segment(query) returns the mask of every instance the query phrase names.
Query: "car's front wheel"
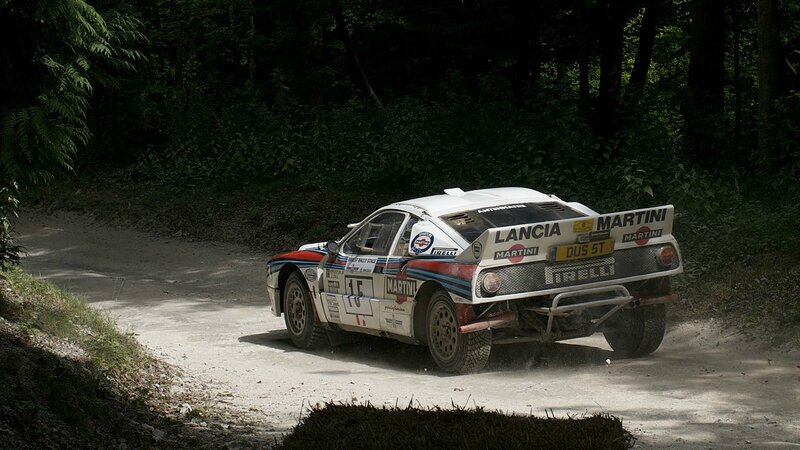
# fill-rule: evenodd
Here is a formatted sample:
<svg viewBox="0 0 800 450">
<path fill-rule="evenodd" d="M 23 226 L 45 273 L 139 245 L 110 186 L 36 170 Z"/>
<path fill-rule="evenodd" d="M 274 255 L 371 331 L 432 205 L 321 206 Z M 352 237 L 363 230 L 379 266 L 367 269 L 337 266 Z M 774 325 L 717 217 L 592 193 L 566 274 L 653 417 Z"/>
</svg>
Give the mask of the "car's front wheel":
<svg viewBox="0 0 800 450">
<path fill-rule="evenodd" d="M 323 344 L 325 339 L 325 330 L 315 323 L 312 301 L 306 282 L 299 272 L 293 272 L 286 281 L 283 293 L 284 308 L 283 308 L 285 324 L 291 341 L 298 347 L 304 349 L 317 348 Z"/>
<path fill-rule="evenodd" d="M 468 373 L 480 371 L 487 363 L 491 349 L 491 330 L 485 330 L 469 333 L 460 333 L 455 306 L 448 294 L 444 291 L 440 290 L 433 295 L 429 302 L 427 312 L 427 340 L 431 355 L 438 366 L 446 372 L 459 373 Z"/>
<path fill-rule="evenodd" d="M 614 319 L 614 327 L 603 333 L 606 340 L 613 350 L 623 358 L 645 356 L 654 352 L 660 345 L 665 334 L 666 326 L 666 308 L 664 304 L 659 304 L 620 311 Z"/>
</svg>

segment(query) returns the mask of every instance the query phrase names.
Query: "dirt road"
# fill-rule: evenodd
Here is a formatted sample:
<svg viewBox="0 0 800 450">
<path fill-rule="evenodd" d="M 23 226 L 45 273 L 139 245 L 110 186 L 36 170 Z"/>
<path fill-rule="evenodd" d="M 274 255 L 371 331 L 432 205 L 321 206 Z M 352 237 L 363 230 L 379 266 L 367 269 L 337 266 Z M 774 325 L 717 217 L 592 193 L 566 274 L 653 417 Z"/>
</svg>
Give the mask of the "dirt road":
<svg viewBox="0 0 800 450">
<path fill-rule="evenodd" d="M 496 347 L 488 368 L 481 374 L 449 377 L 437 372 L 425 348 L 372 338 L 312 354 L 291 347 L 281 318 L 271 316 L 264 301 L 264 256 L 240 247 L 155 236 L 98 224 L 87 218 L 70 215 L 48 215 L 26 210 L 17 227 L 19 238 L 30 254 L 22 260 L 25 270 L 85 296 L 93 305 L 109 312 L 123 329 L 131 329 L 157 355 L 193 374 L 221 401 L 242 410 L 262 414 L 279 430 L 293 426 L 305 405 L 331 400 L 367 402 L 377 405 L 472 405 L 523 413 L 586 414 L 605 412 L 622 417 L 626 427 L 634 432 L 642 448 L 800 448 L 800 352 L 770 351 L 705 321 L 672 326 L 663 345 L 653 356 L 638 360 L 617 360 L 601 337 L 544 346 L 530 344 Z"/>
</svg>

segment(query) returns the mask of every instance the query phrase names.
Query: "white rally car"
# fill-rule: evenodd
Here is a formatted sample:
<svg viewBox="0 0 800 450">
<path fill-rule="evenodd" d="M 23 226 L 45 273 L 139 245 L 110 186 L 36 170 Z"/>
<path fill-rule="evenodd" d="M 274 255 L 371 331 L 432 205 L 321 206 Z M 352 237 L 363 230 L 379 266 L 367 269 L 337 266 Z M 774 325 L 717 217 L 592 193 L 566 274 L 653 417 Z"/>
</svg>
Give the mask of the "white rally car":
<svg viewBox="0 0 800 450">
<path fill-rule="evenodd" d="M 273 256 L 267 263 L 268 291 L 274 315 L 284 315 L 289 336 L 296 346 L 310 349 L 326 342 L 326 331 L 338 330 L 384 336 L 428 346 L 435 362 L 444 371 L 462 373 L 480 370 L 487 362 L 492 345 L 526 340 L 553 341 L 584 337 L 601 330 L 612 349 L 623 357 L 647 356 L 659 347 L 665 332 L 665 304 L 679 299 L 671 290 L 670 277 L 683 271 L 677 242 L 672 235 L 673 206 L 663 206 L 602 215 L 583 205 L 525 188 L 497 188 L 465 192 L 459 189 L 449 189 L 443 194 L 399 202 L 380 208 L 352 228 L 340 241 L 305 245 L 296 251 Z"/>
</svg>

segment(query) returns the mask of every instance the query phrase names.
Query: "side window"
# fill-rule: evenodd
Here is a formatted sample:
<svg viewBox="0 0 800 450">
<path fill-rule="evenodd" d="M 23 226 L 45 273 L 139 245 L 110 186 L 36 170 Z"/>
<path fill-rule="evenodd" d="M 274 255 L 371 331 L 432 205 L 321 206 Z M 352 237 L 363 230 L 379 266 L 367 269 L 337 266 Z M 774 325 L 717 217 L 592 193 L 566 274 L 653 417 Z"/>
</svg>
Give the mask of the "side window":
<svg viewBox="0 0 800 450">
<path fill-rule="evenodd" d="M 365 224 L 342 245 L 342 249 L 345 254 L 356 255 L 370 255 L 385 256 L 389 254 L 393 242 L 398 233 L 406 215 L 402 213 L 388 212 L 374 217 L 371 221 Z"/>
<path fill-rule="evenodd" d="M 411 238 L 411 234 L 412 228 L 420 219 L 415 216 L 411 216 L 408 221 L 393 253 L 394 255 L 403 256 L 409 256 L 409 245 Z"/>
</svg>

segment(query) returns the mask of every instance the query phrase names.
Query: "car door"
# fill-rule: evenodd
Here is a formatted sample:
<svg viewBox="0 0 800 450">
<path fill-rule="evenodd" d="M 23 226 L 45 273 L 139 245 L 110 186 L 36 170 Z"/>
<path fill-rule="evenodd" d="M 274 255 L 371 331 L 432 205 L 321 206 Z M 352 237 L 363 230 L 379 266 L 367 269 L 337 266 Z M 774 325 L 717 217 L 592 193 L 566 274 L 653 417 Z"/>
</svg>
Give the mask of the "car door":
<svg viewBox="0 0 800 450">
<path fill-rule="evenodd" d="M 412 336 L 412 324 L 413 309 L 417 303 L 415 297 L 419 286 L 419 282 L 406 276 L 406 273 L 402 269 L 411 257 L 410 251 L 412 227 L 421 219 L 413 215 L 409 215 L 395 244 L 393 250 L 387 258 L 386 267 L 383 272 L 384 276 L 384 287 L 382 299 L 380 305 L 381 329 L 386 332 L 403 336 Z"/>
<path fill-rule="evenodd" d="M 384 286 L 386 271 L 393 272 L 395 264 L 390 257 L 397 242 L 400 232 L 408 217 L 408 213 L 397 211 L 384 211 L 377 214 L 346 237 L 341 244 L 337 255 L 329 255 L 324 263 L 325 289 L 325 301 L 323 305 L 327 320 L 334 323 L 377 331 L 381 331 L 381 301 L 385 298 Z"/>
</svg>

